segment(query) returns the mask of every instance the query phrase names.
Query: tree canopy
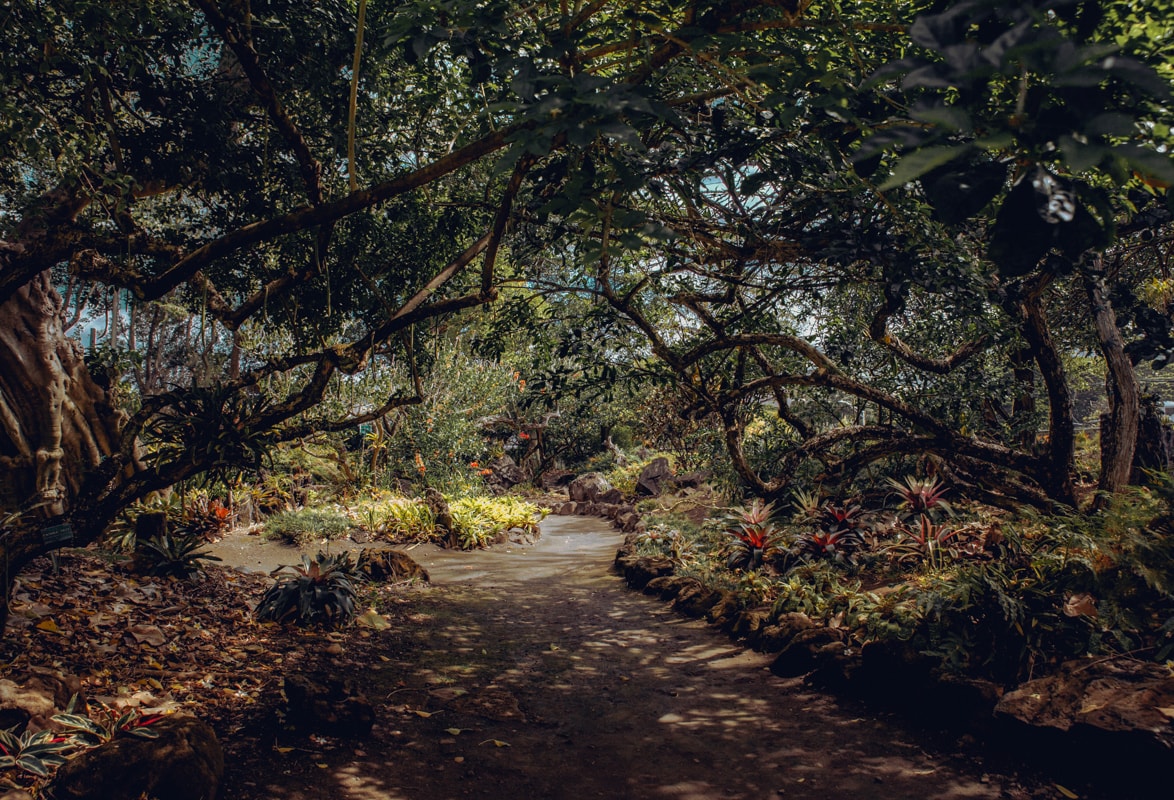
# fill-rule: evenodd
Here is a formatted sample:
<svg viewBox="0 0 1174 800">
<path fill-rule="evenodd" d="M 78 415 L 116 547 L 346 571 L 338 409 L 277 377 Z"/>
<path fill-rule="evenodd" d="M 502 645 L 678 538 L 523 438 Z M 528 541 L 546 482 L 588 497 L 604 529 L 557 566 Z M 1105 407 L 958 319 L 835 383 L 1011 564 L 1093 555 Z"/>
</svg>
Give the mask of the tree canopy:
<svg viewBox="0 0 1174 800">
<path fill-rule="evenodd" d="M 37 2 L 18 0 L 3 13 L 0 115 L 0 465 L 6 470 L 4 558 L 15 568 L 60 542 L 41 528 L 65 521 L 75 542 L 91 541 L 126 503 L 205 471 L 256 463 L 269 446 L 317 431 L 344 430 L 422 400 L 421 353 L 442 322 L 522 288 L 529 297 L 577 297 L 575 309 L 625 335 L 585 340 L 683 392 L 693 415 L 718 419 L 734 469 L 751 492 L 778 496 L 798 474 L 833 481 L 884 457 L 930 454 L 976 495 L 997 503 L 1075 504 L 1073 357 L 1099 353 L 1109 371 L 1099 487 L 1111 492 L 1130 480 L 1141 405 L 1133 363 L 1168 360 L 1171 340 L 1166 265 L 1171 71 L 1166 3 L 971 0 L 931 4 L 807 2 L 399 2 Z M 104 296 L 117 326 L 125 303 L 146 336 L 163 337 L 179 312 L 200 369 L 145 372 L 132 403 L 117 404 L 117 358 L 103 369 L 66 335 L 71 303 Z M 322 400 L 372 367 L 397 376 L 377 401 L 351 406 Z M 746 453 L 747 420 L 766 406 L 780 419 L 769 458 Z"/>
</svg>

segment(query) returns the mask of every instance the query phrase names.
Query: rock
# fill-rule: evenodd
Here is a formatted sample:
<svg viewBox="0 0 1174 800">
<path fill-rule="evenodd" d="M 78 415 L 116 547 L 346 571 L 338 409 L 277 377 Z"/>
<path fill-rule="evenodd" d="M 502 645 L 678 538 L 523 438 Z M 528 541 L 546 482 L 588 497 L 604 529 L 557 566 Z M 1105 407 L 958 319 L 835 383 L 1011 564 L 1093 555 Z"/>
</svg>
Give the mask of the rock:
<svg viewBox="0 0 1174 800">
<path fill-rule="evenodd" d="M 697 618 L 705 616 L 710 609 L 722 599 L 722 593 L 699 582 L 682 587 L 673 603 L 673 609 L 686 616 Z"/>
<path fill-rule="evenodd" d="M 311 676 L 302 674 L 289 676 L 284 679 L 283 689 L 287 703 L 287 719 L 294 727 L 302 730 L 346 738 L 357 738 L 369 734 L 374 722 L 374 710 L 368 699 L 354 688 L 353 681 L 327 676 Z"/>
<path fill-rule="evenodd" d="M 508 488 L 515 486 L 524 482 L 528 478 L 525 473 L 509 455 L 503 455 L 486 464 L 486 468 L 492 471 L 488 479 L 489 484 L 496 484 Z"/>
<path fill-rule="evenodd" d="M 1076 728 L 1087 728 L 1106 733 L 1128 734 L 1147 739 L 1167 750 L 1174 751 L 1174 720 L 1159 709 L 1174 709 L 1174 678 L 1163 665 L 1115 659 L 1088 658 L 1064 663 L 1056 674 L 1027 682 L 1003 696 L 994 708 L 995 714 L 1030 726 L 1050 728 L 1066 731 Z"/>
<path fill-rule="evenodd" d="M 735 617 L 739 614 L 741 607 L 737 597 L 733 592 L 718 589 L 719 597 L 706 613 L 706 618 L 708 622 L 723 629 L 731 627 Z"/>
<path fill-rule="evenodd" d="M 368 580 L 375 582 L 417 580 L 429 583 L 430 579 L 428 572 L 405 552 L 392 549 L 365 548 L 359 553 L 355 568 Z"/>
<path fill-rule="evenodd" d="M 1109 782 L 1124 796 L 1151 797 L 1155 786 L 1168 785 L 1171 765 L 1174 761 L 1174 720 L 1167 716 L 1174 707 L 1174 679 L 1165 665 L 1121 659 L 1091 657 L 1063 663 L 1057 673 L 1027 682 L 1004 695 L 994 707 L 996 722 L 1002 726 L 998 735 L 1015 749 L 1028 750 L 1045 762 L 1064 766 L 1082 777 Z"/>
<path fill-rule="evenodd" d="M 667 458 L 658 457 L 645 466 L 641 471 L 636 483 L 636 494 L 646 496 L 657 497 L 664 491 L 664 485 L 673 477 Z"/>
<path fill-rule="evenodd" d="M 674 476 L 672 482 L 676 487 L 684 489 L 695 489 L 701 486 L 712 477 L 712 473 L 705 471 L 695 471 Z"/>
<path fill-rule="evenodd" d="M 630 512 L 617 517 L 617 522 L 623 532 L 630 532 L 634 531 L 637 524 L 640 520 L 640 515 L 634 512 Z"/>
<path fill-rule="evenodd" d="M 823 627 L 816 627 L 802 630 L 796 633 L 778 655 L 769 668 L 772 673 L 781 677 L 796 677 L 812 671 L 825 661 L 830 651 L 823 649 L 826 645 L 833 644 L 838 645 L 842 648 L 843 634 L 840 630 Z"/>
<path fill-rule="evenodd" d="M 18 789 L 11 789 L 0 793 L 0 800 L 34 800 L 31 794 Z"/>
<path fill-rule="evenodd" d="M 772 609 L 768 606 L 760 606 L 743 610 L 732 620 L 730 635 L 736 639 L 742 639 L 754 642 L 769 622 L 772 614 Z"/>
<path fill-rule="evenodd" d="M 577 508 L 577 502 L 569 501 L 562 504 L 559 508 L 557 512 L 559 515 L 568 516 L 572 516 L 576 514 Z"/>
<path fill-rule="evenodd" d="M 537 481 L 539 487 L 546 491 L 565 486 L 571 482 L 575 477 L 574 473 L 566 470 L 558 469 L 549 469 L 540 475 Z"/>
<path fill-rule="evenodd" d="M 508 542 L 519 545 L 531 545 L 538 541 L 541 532 L 537 529 L 526 529 L 515 527 L 507 531 Z"/>
<path fill-rule="evenodd" d="M 623 573 L 626 581 L 631 588 L 640 590 L 644 588 L 651 580 L 672 574 L 675 568 L 673 562 L 666 556 L 652 556 L 634 557 L 628 556 L 623 567 Z"/>
<path fill-rule="evenodd" d="M 44 794 L 59 800 L 136 800 L 145 796 L 169 800 L 215 800 L 224 772 L 224 755 L 213 731 L 206 723 L 190 717 L 170 716 L 154 724 L 151 728 L 159 734 L 158 738 L 121 737 L 74 757 L 61 767 Z"/>
<path fill-rule="evenodd" d="M 685 577 L 670 575 L 666 575 L 651 580 L 644 588 L 644 593 L 649 594 L 657 594 L 661 599 L 671 600 L 677 595 L 683 586 L 687 584 L 690 579 Z"/>
<path fill-rule="evenodd" d="M 625 499 L 623 492 L 616 488 L 612 488 L 602 493 L 598 496 L 598 502 L 616 505 L 622 504 Z"/>
<path fill-rule="evenodd" d="M 905 707 L 906 701 L 920 702 L 924 687 L 931 683 L 931 672 L 935 664 L 932 659 L 922 654 L 912 643 L 895 639 L 883 639 L 864 644 L 861 654 L 861 691 L 898 707 Z"/>
<path fill-rule="evenodd" d="M 569 484 L 568 489 L 570 500 L 578 502 L 595 502 L 601 494 L 605 493 L 613 488 L 604 476 L 598 472 L 590 472 L 579 476 Z"/>
<path fill-rule="evenodd" d="M 0 679 L 0 729 L 17 728 L 21 733 L 27 728 L 37 732 L 49 727 L 51 717 L 65 709 L 74 695 L 82 692 L 80 679 L 48 668 L 30 667 L 28 677 L 21 686 L 8 679 Z"/>
<path fill-rule="evenodd" d="M 446 547 L 453 548 L 459 548 L 459 542 L 456 536 L 454 523 L 449 505 L 439 490 L 429 486 L 425 491 L 423 499 L 425 503 L 431 511 L 436 529 L 443 539 Z"/>
</svg>

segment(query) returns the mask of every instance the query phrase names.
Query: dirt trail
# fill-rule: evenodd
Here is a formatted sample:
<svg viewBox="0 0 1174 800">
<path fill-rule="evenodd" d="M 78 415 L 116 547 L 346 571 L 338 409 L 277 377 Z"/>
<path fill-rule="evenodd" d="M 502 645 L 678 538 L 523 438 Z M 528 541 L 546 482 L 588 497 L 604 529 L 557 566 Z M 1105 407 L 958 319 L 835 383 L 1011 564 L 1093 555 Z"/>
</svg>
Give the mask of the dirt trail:
<svg viewBox="0 0 1174 800">
<path fill-rule="evenodd" d="M 388 638 L 387 661 L 366 665 L 359 676 L 380 717 L 372 737 L 356 744 L 326 740 L 281 743 L 295 750 L 277 751 L 263 764 L 229 766 L 227 800 L 262 798 L 374 800 L 434 800 L 440 798 L 748 798 L 1023 798 L 1033 796 L 1005 776 L 983 776 L 978 764 L 930 754 L 907 732 L 766 671 L 770 658 L 742 648 L 700 623 L 678 617 L 662 603 L 627 590 L 609 568 L 621 538 L 596 519 L 549 517 L 538 545 L 463 554 L 419 547 L 411 553 L 432 573 L 434 587 L 413 595 L 413 612 L 403 627 L 376 635 Z"/>
</svg>

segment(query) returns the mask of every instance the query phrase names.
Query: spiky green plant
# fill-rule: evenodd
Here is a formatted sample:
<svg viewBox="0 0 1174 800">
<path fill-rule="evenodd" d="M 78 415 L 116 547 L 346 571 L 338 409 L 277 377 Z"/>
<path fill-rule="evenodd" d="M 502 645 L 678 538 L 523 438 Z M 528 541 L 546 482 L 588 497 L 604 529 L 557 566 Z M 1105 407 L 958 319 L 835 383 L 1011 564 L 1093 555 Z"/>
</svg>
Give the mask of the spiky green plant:
<svg viewBox="0 0 1174 800">
<path fill-rule="evenodd" d="M 179 577 L 189 579 L 204 573 L 204 561 L 222 561 L 219 557 L 201 549 L 205 544 L 204 539 L 192 534 L 162 534 L 164 535 L 138 543 L 136 558 L 143 571 L 150 575 Z"/>
<path fill-rule="evenodd" d="M 315 559 L 303 554 L 301 565 L 283 565 L 271 573 L 278 581 L 266 591 L 255 610 L 257 619 L 308 626 L 340 627 L 355 616 L 356 592 L 354 582 L 359 576 L 349 553 L 330 555 L 319 551 Z"/>
</svg>

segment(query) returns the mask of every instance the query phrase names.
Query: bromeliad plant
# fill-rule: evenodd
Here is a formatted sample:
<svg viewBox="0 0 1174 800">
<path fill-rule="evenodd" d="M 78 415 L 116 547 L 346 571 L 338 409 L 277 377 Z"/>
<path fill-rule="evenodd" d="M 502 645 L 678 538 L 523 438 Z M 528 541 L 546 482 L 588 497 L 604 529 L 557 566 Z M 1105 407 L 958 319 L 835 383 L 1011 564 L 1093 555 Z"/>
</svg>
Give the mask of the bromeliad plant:
<svg viewBox="0 0 1174 800">
<path fill-rule="evenodd" d="M 761 567 L 765 559 L 777 549 L 778 529 L 773 519 L 774 510 L 773 503 L 764 503 L 759 499 L 749 506 L 734 509 L 729 517 L 725 531 L 733 540 L 732 551 L 727 561 L 728 566 L 732 569 L 754 570 Z"/>
<path fill-rule="evenodd" d="M 303 555 L 301 565 L 284 565 L 270 574 L 278 580 L 264 595 L 255 610 L 257 619 L 301 625 L 320 625 L 326 627 L 338 627 L 350 621 L 355 615 L 356 590 L 353 582 L 359 578 L 355 565 L 348 553 L 333 555 L 319 552 L 315 558 Z"/>
<path fill-rule="evenodd" d="M 187 579 L 203 574 L 205 565 L 201 562 L 220 561 L 219 557 L 201 549 L 206 542 L 200 537 L 194 534 L 164 534 L 158 537 L 139 542 L 136 557 L 144 573 L 159 576 L 171 576 Z"/>
<path fill-rule="evenodd" d="M 827 503 L 820 507 L 817 520 L 818 527 L 802 535 L 797 542 L 797 553 L 808 558 L 841 560 L 850 559 L 852 555 L 863 543 L 863 538 L 860 528 L 863 511 L 860 505 Z"/>
<path fill-rule="evenodd" d="M 937 523 L 925 513 L 919 517 L 917 526 L 903 526 L 898 539 L 885 548 L 886 553 L 901 565 L 923 561 L 935 568 L 943 567 L 947 556 L 955 557 L 959 554 L 954 546 L 960 530 L 944 524 Z"/>
<path fill-rule="evenodd" d="M 927 515 L 936 521 L 943 515 L 953 516 L 952 506 L 943 498 L 949 489 L 936 477 L 918 478 L 910 474 L 901 480 L 887 478 L 888 483 L 893 489 L 893 493 L 899 498 L 898 511 L 901 516 L 906 518 L 916 515 Z"/>
</svg>

